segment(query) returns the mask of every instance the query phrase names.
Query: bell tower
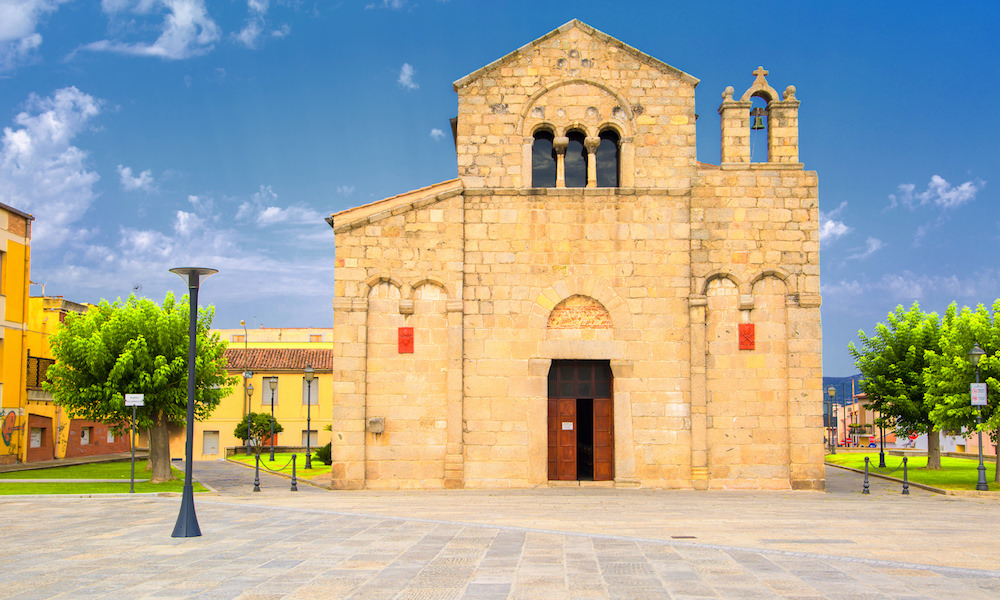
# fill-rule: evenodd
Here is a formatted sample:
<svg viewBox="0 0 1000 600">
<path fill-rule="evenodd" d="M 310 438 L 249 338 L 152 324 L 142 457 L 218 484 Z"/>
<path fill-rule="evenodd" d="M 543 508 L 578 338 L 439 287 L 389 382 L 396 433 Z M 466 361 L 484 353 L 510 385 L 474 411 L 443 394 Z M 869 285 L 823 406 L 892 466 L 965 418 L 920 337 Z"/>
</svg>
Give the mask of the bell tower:
<svg viewBox="0 0 1000 600">
<path fill-rule="evenodd" d="M 723 168 L 732 167 L 744 168 L 751 163 L 750 144 L 751 129 L 766 128 L 768 154 L 767 163 L 773 168 L 777 163 L 797 168 L 802 168 L 798 155 L 798 113 L 799 101 L 795 97 L 795 86 L 788 85 L 780 99 L 777 92 L 767 82 L 768 71 L 759 66 L 753 73 L 756 77 L 750 88 L 745 91 L 739 100 L 733 100 L 734 88 L 729 85 L 722 94 L 723 100 L 719 108 L 721 120 L 721 163 Z M 767 104 L 762 114 L 751 111 L 752 101 L 755 97 L 762 99 Z"/>
</svg>

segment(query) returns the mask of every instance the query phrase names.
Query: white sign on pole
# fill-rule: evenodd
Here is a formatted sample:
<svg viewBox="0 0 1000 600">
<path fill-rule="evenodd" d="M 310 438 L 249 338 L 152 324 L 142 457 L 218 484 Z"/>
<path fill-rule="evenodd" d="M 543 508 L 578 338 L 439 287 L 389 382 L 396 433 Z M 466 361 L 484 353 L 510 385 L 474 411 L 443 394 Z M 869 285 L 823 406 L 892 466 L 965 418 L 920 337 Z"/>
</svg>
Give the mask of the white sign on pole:
<svg viewBox="0 0 1000 600">
<path fill-rule="evenodd" d="M 970 384 L 971 406 L 985 406 L 988 404 L 987 399 L 987 383 L 975 383 Z"/>
<path fill-rule="evenodd" d="M 133 406 L 137 406 L 139 407 L 144 406 L 144 394 L 125 394 L 125 407 Z"/>
</svg>

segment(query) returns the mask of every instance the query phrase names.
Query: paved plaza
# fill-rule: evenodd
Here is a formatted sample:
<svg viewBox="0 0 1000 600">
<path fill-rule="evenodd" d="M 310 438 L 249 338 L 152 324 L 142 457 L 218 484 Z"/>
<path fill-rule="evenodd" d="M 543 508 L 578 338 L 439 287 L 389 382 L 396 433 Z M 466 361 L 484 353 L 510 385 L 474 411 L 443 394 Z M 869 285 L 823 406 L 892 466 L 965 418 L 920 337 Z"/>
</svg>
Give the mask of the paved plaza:
<svg viewBox="0 0 1000 600">
<path fill-rule="evenodd" d="M 873 480 L 870 495 L 862 495 L 859 475 L 828 467 L 829 492 L 709 492 L 566 488 L 397 492 L 327 491 L 302 483 L 291 493 L 288 479 L 263 475 L 259 494 L 252 492 L 253 472 L 238 465 L 196 462 L 194 475 L 216 491 L 195 497 L 202 537 L 185 539 L 170 538 L 180 505 L 179 497 L 2 497 L 0 504 L 2 530 L 0 599 L 131 599 L 276 600 L 342 598 L 373 600 L 674 598 L 903 599 L 931 598 L 994 599 L 1000 595 L 1000 498 L 944 496 L 916 489 L 904 497 L 898 484 Z"/>
</svg>

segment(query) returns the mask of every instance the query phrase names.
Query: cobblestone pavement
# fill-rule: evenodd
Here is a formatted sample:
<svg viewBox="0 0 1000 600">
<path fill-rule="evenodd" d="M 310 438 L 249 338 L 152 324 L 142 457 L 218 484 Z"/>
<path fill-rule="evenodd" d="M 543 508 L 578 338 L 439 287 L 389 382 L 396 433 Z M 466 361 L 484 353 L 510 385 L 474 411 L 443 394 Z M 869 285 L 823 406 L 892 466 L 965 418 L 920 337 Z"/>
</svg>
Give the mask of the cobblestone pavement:
<svg viewBox="0 0 1000 600">
<path fill-rule="evenodd" d="M 289 480 L 264 474 L 259 493 L 252 492 L 253 470 L 223 463 L 196 463 L 195 476 L 217 492 L 195 497 L 202 537 L 177 540 L 170 537 L 180 504 L 178 497 L 7 497 L 1 498 L 0 599 L 149 599 L 262 600 L 328 598 L 415 600 L 420 599 L 786 598 L 790 599 L 927 598 L 1000 598 L 1000 502 L 992 497 L 951 497 L 916 490 L 902 497 L 898 485 L 873 480 L 871 495 L 860 495 L 860 476 L 829 468 L 830 493 L 782 492 L 709 492 L 558 488 L 500 491 L 467 490 L 422 492 L 326 491 L 300 483 L 298 492 L 289 492 Z"/>
</svg>

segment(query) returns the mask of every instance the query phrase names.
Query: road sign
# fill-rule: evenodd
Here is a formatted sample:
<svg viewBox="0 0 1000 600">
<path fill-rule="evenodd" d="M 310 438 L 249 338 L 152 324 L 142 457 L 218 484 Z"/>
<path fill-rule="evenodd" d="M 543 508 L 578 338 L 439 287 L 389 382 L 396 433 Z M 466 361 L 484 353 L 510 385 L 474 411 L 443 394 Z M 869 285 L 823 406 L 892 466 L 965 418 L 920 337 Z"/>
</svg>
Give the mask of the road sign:
<svg viewBox="0 0 1000 600">
<path fill-rule="evenodd" d="M 137 406 L 139 407 L 144 406 L 144 394 L 125 394 L 125 407 L 133 406 Z"/>
<path fill-rule="evenodd" d="M 971 406 L 987 406 L 987 383 L 972 383 L 970 386 Z"/>
</svg>

